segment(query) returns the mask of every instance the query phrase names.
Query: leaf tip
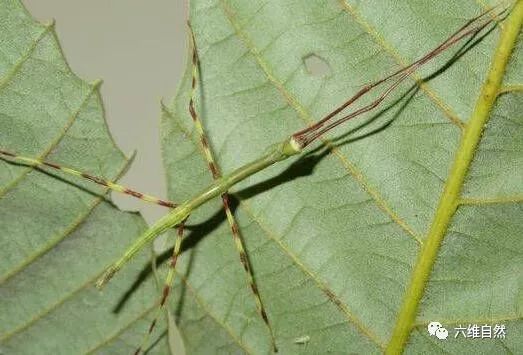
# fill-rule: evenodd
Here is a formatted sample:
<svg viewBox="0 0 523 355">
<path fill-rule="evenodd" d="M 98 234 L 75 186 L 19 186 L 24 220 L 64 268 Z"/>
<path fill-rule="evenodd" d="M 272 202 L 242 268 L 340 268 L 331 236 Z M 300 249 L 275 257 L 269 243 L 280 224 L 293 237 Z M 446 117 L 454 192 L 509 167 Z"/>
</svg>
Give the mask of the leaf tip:
<svg viewBox="0 0 523 355">
<path fill-rule="evenodd" d="M 54 18 L 49 21 L 50 22 L 44 23 L 44 27 L 49 31 L 49 30 L 53 30 L 55 29 L 56 21 Z"/>
</svg>

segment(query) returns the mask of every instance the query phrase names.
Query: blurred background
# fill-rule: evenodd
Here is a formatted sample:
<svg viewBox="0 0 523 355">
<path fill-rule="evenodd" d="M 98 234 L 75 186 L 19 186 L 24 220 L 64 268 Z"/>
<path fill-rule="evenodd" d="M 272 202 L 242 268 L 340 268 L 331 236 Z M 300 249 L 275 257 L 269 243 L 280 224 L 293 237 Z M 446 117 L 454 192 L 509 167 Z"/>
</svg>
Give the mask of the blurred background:
<svg viewBox="0 0 523 355">
<path fill-rule="evenodd" d="M 162 197 L 166 196 L 165 180 L 161 160 L 159 138 L 160 99 L 169 102 L 174 95 L 185 64 L 187 39 L 186 32 L 187 2 L 182 0 L 157 0 L 153 1 L 131 0 L 92 0 L 88 1 L 72 0 L 22 0 L 26 7 L 35 18 L 42 22 L 56 21 L 56 30 L 66 58 L 74 72 L 88 82 L 100 78 L 104 82 L 101 88 L 109 128 L 119 147 L 129 156 L 136 149 L 137 154 L 134 162 L 121 182 L 137 190 Z M 130 197 L 113 194 L 113 199 L 123 209 L 140 210 L 149 223 L 166 213 L 165 208 L 144 203 Z"/>
</svg>

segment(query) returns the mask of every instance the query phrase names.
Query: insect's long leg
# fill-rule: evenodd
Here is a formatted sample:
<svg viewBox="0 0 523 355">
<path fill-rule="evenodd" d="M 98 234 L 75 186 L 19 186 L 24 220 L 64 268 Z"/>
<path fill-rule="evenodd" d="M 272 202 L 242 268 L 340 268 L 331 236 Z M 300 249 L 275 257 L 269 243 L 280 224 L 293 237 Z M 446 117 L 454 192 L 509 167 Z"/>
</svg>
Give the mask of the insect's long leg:
<svg viewBox="0 0 523 355">
<path fill-rule="evenodd" d="M 432 50 L 416 61 L 384 78 L 370 84 L 366 85 L 350 98 L 317 122 L 310 126 L 293 134 L 293 137 L 304 147 L 331 129 L 363 113 L 371 110 L 378 106 L 400 83 L 417 69 L 465 37 L 478 33 L 493 21 L 493 17 L 486 17 L 497 7 L 495 6 L 470 20 L 442 43 Z M 373 89 L 389 81 L 394 80 L 390 86 L 376 99 L 369 104 L 347 115 L 330 122 L 333 118 L 367 93 Z M 504 9 L 497 14 L 500 15 L 508 9 Z"/>
<path fill-rule="evenodd" d="M 140 346 L 136 350 L 134 354 L 139 355 L 148 343 L 150 335 L 151 335 L 155 328 L 159 317 L 166 303 L 173 285 L 175 277 L 175 271 L 177 260 L 179 256 L 181 248 L 181 244 L 183 237 L 184 227 L 184 223 L 181 223 L 177 228 L 177 234 L 172 256 L 169 265 L 169 269 L 168 274 L 164 282 L 162 293 L 156 312 L 152 321 L 146 333 Z"/>
<path fill-rule="evenodd" d="M 170 208 L 174 208 L 178 205 L 171 201 L 163 199 L 143 193 L 137 191 L 100 177 L 57 164 L 32 158 L 17 155 L 11 152 L 0 150 L 0 158 L 4 158 L 11 161 L 18 162 L 40 168 L 49 168 L 63 172 L 70 175 L 86 179 L 103 186 L 111 190 L 132 196 L 147 202 Z"/>
<path fill-rule="evenodd" d="M 221 196 L 227 219 L 231 229 L 233 239 L 241 262 L 248 279 L 249 284 L 255 299 L 257 310 L 264 322 L 270 335 L 273 349 L 276 353 L 277 350 L 273 331 L 266 312 L 253 275 L 252 270 L 240 233 L 236 220 L 230 208 L 229 197 L 226 191 Z M 192 85 L 189 106 L 189 110 L 196 129 L 199 135 L 202 148 L 207 161 L 208 166 L 214 180 L 221 179 L 221 174 L 219 168 L 215 161 L 214 157 L 208 142 L 207 136 L 205 132 L 204 127 L 195 109 L 194 102 L 196 91 L 196 86 L 198 79 L 198 56 L 195 38 L 189 23 L 188 25 L 191 36 L 192 48 Z"/>
</svg>

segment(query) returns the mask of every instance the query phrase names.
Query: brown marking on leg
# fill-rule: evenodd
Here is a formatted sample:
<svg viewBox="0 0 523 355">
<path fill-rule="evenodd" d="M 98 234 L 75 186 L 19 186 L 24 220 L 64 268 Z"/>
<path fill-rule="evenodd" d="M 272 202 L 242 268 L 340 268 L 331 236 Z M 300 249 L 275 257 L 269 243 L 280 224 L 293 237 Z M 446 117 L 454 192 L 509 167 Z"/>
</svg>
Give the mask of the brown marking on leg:
<svg viewBox="0 0 523 355">
<path fill-rule="evenodd" d="M 236 223 L 232 224 L 231 227 L 232 233 L 233 233 L 238 236 L 239 239 L 239 229 Z"/>
<path fill-rule="evenodd" d="M 61 170 L 61 167 L 59 165 L 52 163 L 46 162 L 42 162 L 43 165 L 50 167 L 54 169 Z"/>
<path fill-rule="evenodd" d="M 324 292 L 327 296 L 337 307 L 342 308 L 343 306 L 342 302 L 341 302 L 335 294 L 330 290 L 326 288 L 322 290 L 324 291 Z"/>
<path fill-rule="evenodd" d="M 194 107 L 193 101 L 194 100 L 190 99 L 189 108 L 190 113 L 193 120 L 194 121 L 198 120 L 197 119 L 196 113 Z"/>
<path fill-rule="evenodd" d="M 163 289 L 163 293 L 162 298 L 160 304 L 160 306 L 163 306 L 165 304 L 166 300 L 169 295 L 170 291 L 170 287 L 169 285 L 165 285 Z"/>
<path fill-rule="evenodd" d="M 226 194 L 224 194 L 220 197 L 222 197 L 222 201 L 223 203 L 224 209 L 228 209 L 230 208 L 229 206 L 229 202 L 228 195 Z"/>
<path fill-rule="evenodd" d="M 161 200 L 161 199 L 157 201 L 158 204 L 164 207 L 175 208 L 177 205 L 171 202 L 163 200 Z"/>
<path fill-rule="evenodd" d="M 85 173 L 81 173 L 81 176 L 96 183 L 100 185 L 106 186 L 108 185 L 106 181 L 98 177 Z"/>
<path fill-rule="evenodd" d="M 140 199 L 143 197 L 143 194 L 139 192 L 126 188 L 123 192 L 126 194 L 127 194 Z"/>
<path fill-rule="evenodd" d="M 209 164 L 208 162 L 209 168 L 214 178 L 215 176 L 215 178 L 219 177 L 219 174 L 217 169 L 214 163 L 213 162 L 209 162 Z"/>
<path fill-rule="evenodd" d="M 201 142 L 202 146 L 205 150 L 208 150 L 209 149 L 209 145 L 207 140 L 206 137 L 202 136 L 201 138 Z"/>
</svg>

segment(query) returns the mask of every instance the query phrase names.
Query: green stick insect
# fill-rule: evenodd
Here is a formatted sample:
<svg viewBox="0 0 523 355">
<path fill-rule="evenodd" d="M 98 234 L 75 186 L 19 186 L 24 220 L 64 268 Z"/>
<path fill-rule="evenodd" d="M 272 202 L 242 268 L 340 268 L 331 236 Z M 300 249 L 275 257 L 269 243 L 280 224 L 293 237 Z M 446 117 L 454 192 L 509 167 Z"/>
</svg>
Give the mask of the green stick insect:
<svg viewBox="0 0 523 355">
<path fill-rule="evenodd" d="M 4 150 L 0 150 L 0 156 L 6 160 L 42 168 L 56 169 L 65 173 L 89 180 L 111 190 L 130 195 L 145 201 L 157 204 L 172 209 L 169 213 L 152 225 L 117 261 L 110 265 L 96 283 L 97 288 L 102 288 L 128 262 L 147 244 L 169 229 L 177 228 L 177 235 L 170 263 L 170 268 L 165 281 L 154 319 L 145 334 L 142 343 L 136 350 L 135 354 L 140 354 L 146 346 L 150 335 L 154 329 L 162 309 L 165 305 L 170 293 L 175 277 L 175 269 L 180 253 L 185 224 L 191 213 L 210 200 L 218 197 L 222 199 L 224 209 L 238 253 L 255 300 L 258 313 L 263 320 L 271 337 L 273 351 L 277 351 L 276 341 L 272 327 L 254 279 L 251 267 L 239 231 L 237 223 L 230 207 L 228 190 L 235 185 L 248 177 L 261 171 L 274 164 L 303 153 L 309 146 L 334 128 L 377 107 L 408 77 L 422 66 L 455 44 L 466 38 L 476 35 L 492 23 L 494 18 L 492 9 L 470 20 L 438 46 L 413 63 L 375 82 L 365 85 L 354 95 L 314 124 L 292 134 L 284 140 L 269 147 L 263 155 L 227 174 L 222 175 L 215 161 L 214 154 L 210 148 L 204 127 L 196 111 L 194 102 L 198 80 L 198 58 L 196 40 L 191 30 L 192 56 L 192 82 L 189 109 L 210 171 L 215 181 L 192 198 L 179 203 L 162 199 L 139 192 L 102 178 L 50 162 L 29 158 Z M 350 112 L 344 112 L 367 93 L 380 88 L 382 89 L 371 102 L 356 108 Z M 305 343 L 309 341 L 308 337 L 297 339 L 296 343 Z"/>
</svg>

